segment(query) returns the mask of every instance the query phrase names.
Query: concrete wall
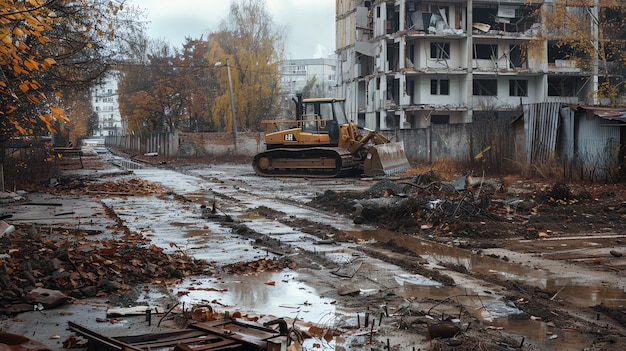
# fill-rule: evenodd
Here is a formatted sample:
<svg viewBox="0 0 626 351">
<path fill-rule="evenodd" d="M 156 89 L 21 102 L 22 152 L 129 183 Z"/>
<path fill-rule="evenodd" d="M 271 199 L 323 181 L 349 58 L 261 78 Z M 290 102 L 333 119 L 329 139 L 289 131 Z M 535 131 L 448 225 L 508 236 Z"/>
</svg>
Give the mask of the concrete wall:
<svg viewBox="0 0 626 351">
<path fill-rule="evenodd" d="M 417 129 L 403 129 L 398 131 L 399 139 L 404 142 L 405 152 L 409 161 L 426 163 L 441 159 L 449 159 L 461 162 L 466 162 L 470 160 L 471 148 L 471 140 L 467 124 L 434 124 L 427 128 Z"/>
<path fill-rule="evenodd" d="M 200 154 L 215 156 L 234 152 L 234 137 L 232 133 L 179 133 L 179 145 L 186 145 L 193 143 L 198 147 L 183 147 L 184 150 L 182 156 L 188 156 Z M 239 155 L 252 157 L 261 151 L 265 151 L 264 134 L 260 132 L 246 132 L 244 133 L 237 133 L 237 154 Z M 187 154 L 191 151 L 191 155 Z"/>
<path fill-rule="evenodd" d="M 170 135 L 160 134 L 145 138 L 133 136 L 117 137 L 106 137 L 106 145 L 115 146 L 136 153 L 157 152 L 161 155 L 170 157 L 179 156 L 216 156 L 234 153 L 234 139 L 232 133 L 178 133 L 178 138 L 174 134 Z M 462 162 L 468 161 L 471 148 L 467 124 L 443 124 L 439 125 L 432 125 L 427 128 L 397 130 L 397 140 L 403 141 L 407 158 L 413 162 L 429 162 L 446 158 Z M 263 133 L 258 132 L 237 133 L 238 144 L 236 154 L 245 157 L 251 157 L 262 151 L 266 150 Z"/>
</svg>

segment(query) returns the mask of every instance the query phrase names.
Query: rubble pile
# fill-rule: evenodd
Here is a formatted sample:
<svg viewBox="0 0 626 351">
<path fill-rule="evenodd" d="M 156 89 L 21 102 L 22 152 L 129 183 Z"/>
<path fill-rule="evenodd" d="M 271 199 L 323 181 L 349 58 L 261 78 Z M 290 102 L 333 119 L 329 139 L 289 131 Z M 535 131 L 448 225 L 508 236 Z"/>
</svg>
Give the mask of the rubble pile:
<svg viewBox="0 0 626 351">
<path fill-rule="evenodd" d="M 477 235 L 485 237 L 498 237 L 504 233 L 519 234 L 519 223 L 533 223 L 539 214 L 539 209 L 556 219 L 563 215 L 541 205 L 588 205 L 594 201 L 594 196 L 587 190 L 575 191 L 562 181 L 549 187 L 545 186 L 543 190 L 527 189 L 522 192 L 512 191 L 506 187 L 503 180 L 472 177 L 460 177 L 451 181 L 443 180 L 431 172 L 427 174 L 417 176 L 410 180 L 394 181 L 384 178 L 363 192 L 348 191 L 344 192 L 327 191 L 319 195 L 310 202 L 311 206 L 352 216 L 354 224 L 371 224 L 385 229 L 415 233 L 439 235 Z M 485 226 L 487 222 L 495 225 Z"/>
<path fill-rule="evenodd" d="M 361 193 L 350 192 L 342 193 L 327 191 L 312 200 L 311 205 L 326 210 L 333 209 L 338 212 L 347 213 L 352 213 L 356 224 L 366 223 L 375 224 L 391 230 L 401 230 L 413 232 L 432 229 L 436 231 L 446 230 L 453 223 L 460 221 L 480 222 L 485 221 L 503 221 L 498 209 L 491 202 L 495 187 L 477 187 L 463 181 L 451 182 L 438 180 L 431 174 L 426 176 L 418 176 L 412 181 L 396 183 L 388 179 L 383 179 L 368 189 Z"/>
<path fill-rule="evenodd" d="M 28 292 L 35 288 L 43 288 L 61 291 L 74 298 L 101 296 L 129 289 L 130 285 L 139 283 L 172 284 L 189 275 L 211 274 L 213 267 L 205 261 L 195 259 L 181 253 L 168 253 L 154 246 L 141 246 L 134 243 L 118 240 L 104 240 L 98 241 L 87 239 L 85 232 L 69 231 L 58 232 L 54 231 L 39 232 L 34 227 L 21 228 L 10 234 L 0 238 L 0 299 L 4 304 L 5 312 L 14 313 L 8 305 L 21 303 Z"/>
</svg>

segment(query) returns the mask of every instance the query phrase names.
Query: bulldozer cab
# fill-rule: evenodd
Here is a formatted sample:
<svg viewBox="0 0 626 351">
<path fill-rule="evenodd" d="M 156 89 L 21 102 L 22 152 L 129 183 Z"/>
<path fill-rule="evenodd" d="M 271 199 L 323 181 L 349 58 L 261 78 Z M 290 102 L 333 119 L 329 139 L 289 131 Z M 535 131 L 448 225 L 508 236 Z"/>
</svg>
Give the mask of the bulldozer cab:
<svg viewBox="0 0 626 351">
<path fill-rule="evenodd" d="M 341 125 L 348 123 L 343 106 L 343 100 L 333 99 L 305 99 L 302 103 L 302 113 L 301 118 L 303 127 L 303 131 L 318 134 L 328 134 L 331 141 L 336 142 L 339 138 L 339 129 Z"/>
</svg>

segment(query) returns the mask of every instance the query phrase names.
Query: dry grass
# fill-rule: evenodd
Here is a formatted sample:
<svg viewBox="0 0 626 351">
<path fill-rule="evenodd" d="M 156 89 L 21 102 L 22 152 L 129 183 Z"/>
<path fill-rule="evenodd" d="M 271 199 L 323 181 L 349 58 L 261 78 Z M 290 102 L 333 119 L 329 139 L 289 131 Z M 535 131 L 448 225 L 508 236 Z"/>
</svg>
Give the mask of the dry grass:
<svg viewBox="0 0 626 351">
<path fill-rule="evenodd" d="M 453 180 L 460 175 L 464 175 L 467 173 L 466 168 L 461 162 L 455 161 L 449 158 L 435 160 L 432 164 L 424 163 L 413 164 L 411 169 L 407 170 L 405 174 L 409 176 L 415 176 L 430 173 L 435 173 L 443 180 Z"/>
</svg>

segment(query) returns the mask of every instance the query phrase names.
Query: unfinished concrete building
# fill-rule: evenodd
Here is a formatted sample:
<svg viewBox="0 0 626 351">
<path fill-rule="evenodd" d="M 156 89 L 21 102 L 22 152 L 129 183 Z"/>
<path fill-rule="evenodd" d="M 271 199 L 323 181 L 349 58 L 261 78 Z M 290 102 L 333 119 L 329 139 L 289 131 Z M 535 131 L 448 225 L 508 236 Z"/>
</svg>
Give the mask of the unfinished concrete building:
<svg viewBox="0 0 626 351">
<path fill-rule="evenodd" d="M 359 125 L 376 130 L 404 130 L 430 128 L 434 125 L 466 124 L 486 110 L 498 114 L 518 114 L 522 105 L 542 102 L 595 103 L 589 100 L 598 83 L 597 73 L 584 71 L 560 51 L 551 49 L 551 42 L 537 39 L 542 27 L 536 10 L 545 4 L 528 5 L 524 0 L 439 1 L 403 0 L 337 0 L 337 51 L 340 61 L 338 94 L 348 100 L 347 112 Z"/>
</svg>

